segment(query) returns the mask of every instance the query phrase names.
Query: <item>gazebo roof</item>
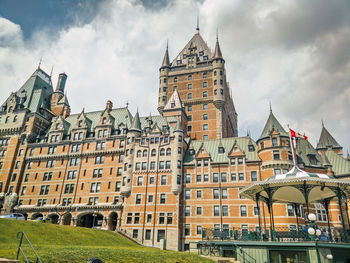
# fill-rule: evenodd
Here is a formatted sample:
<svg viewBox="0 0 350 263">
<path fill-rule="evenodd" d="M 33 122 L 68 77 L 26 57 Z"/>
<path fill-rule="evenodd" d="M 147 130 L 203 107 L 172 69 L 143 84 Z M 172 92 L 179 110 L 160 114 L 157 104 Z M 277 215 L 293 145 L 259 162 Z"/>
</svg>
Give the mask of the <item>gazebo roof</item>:
<svg viewBox="0 0 350 263">
<path fill-rule="evenodd" d="M 293 179 L 309 177 L 310 178 L 317 178 L 330 179 L 334 179 L 334 177 L 326 174 L 314 173 L 306 172 L 302 170 L 295 166 L 292 169 L 286 173 L 269 177 L 266 181 L 278 180 L 287 179 Z"/>
</svg>

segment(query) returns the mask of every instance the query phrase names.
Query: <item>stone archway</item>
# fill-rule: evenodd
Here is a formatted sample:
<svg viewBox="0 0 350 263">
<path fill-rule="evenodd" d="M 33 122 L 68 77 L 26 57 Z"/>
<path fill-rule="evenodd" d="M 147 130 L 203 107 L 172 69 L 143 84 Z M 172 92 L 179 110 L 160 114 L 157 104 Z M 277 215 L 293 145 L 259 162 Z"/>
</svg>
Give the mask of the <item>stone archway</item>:
<svg viewBox="0 0 350 263">
<path fill-rule="evenodd" d="M 54 224 L 58 224 L 59 220 L 59 215 L 57 214 L 50 214 L 47 216 L 47 220 L 48 219 L 50 223 Z"/>
<path fill-rule="evenodd" d="M 91 213 L 84 213 L 77 216 L 77 226 L 91 228 L 101 228 L 103 223 L 103 215 L 99 213 L 93 213 L 89 212 Z"/>
<path fill-rule="evenodd" d="M 32 213 L 31 220 L 34 220 L 41 217 L 42 219 L 44 217 L 42 213 L 34 213 L 33 215 Z"/>
<path fill-rule="evenodd" d="M 117 226 L 118 219 L 118 215 L 117 212 L 111 212 L 108 217 L 108 230 L 113 231 L 115 231 Z"/>
<path fill-rule="evenodd" d="M 72 217 L 71 213 L 67 213 L 61 216 L 63 217 L 61 219 L 62 225 L 70 225 L 71 223 Z"/>
</svg>

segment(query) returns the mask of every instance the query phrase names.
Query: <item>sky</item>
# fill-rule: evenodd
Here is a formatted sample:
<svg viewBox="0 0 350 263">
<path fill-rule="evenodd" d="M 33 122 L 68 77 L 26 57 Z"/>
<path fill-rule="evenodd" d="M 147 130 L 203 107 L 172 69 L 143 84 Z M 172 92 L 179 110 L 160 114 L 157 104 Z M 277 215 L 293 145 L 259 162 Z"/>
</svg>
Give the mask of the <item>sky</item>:
<svg viewBox="0 0 350 263">
<path fill-rule="evenodd" d="M 103 110 L 107 100 L 111 100 L 115 107 L 124 107 L 128 101 L 132 115 L 138 110 L 141 115 L 157 114 L 158 85 L 159 71 L 168 40 L 170 61 L 178 54 L 195 33 L 197 15 L 200 19 L 200 33 L 210 48 L 214 48 L 218 29 L 220 45 L 226 64 L 226 71 L 238 116 L 239 136 L 246 136 L 248 129 L 253 139 L 258 139 L 268 118 L 270 102 L 274 114 L 286 130 L 288 124 L 295 130 L 308 136 L 311 143 L 315 146 L 320 135 L 323 121 L 325 126 L 346 151 L 350 149 L 350 1 L 346 0 L 250 0 L 181 0 L 159 1 L 145 0 L 84 0 L 0 0 L 0 103 L 6 100 L 10 93 L 19 89 L 34 71 L 42 57 L 41 68 L 49 74 L 53 66 L 52 80 L 55 88 L 59 72 L 64 72 L 68 75 L 66 91 L 73 113 L 80 113 L 83 108 L 87 111 Z"/>
</svg>

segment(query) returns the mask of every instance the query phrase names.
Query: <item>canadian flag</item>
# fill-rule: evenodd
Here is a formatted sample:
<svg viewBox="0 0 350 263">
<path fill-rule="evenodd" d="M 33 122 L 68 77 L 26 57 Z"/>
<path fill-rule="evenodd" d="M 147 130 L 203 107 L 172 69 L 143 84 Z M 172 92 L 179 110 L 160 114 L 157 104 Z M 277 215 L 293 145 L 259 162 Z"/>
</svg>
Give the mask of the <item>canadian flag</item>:
<svg viewBox="0 0 350 263">
<path fill-rule="evenodd" d="M 308 137 L 299 133 L 298 133 L 291 129 L 289 129 L 290 131 L 291 137 L 298 138 L 304 138 L 302 139 L 307 140 L 308 138 Z"/>
</svg>

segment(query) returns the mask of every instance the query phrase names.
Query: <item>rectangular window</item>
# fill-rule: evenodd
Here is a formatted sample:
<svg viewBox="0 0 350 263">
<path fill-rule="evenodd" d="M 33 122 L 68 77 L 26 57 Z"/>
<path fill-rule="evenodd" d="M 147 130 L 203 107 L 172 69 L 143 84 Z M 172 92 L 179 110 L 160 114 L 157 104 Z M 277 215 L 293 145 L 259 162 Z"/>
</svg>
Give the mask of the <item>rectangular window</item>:
<svg viewBox="0 0 350 263">
<path fill-rule="evenodd" d="M 93 172 L 93 178 L 98 178 L 102 177 L 103 171 L 103 169 L 94 169 Z"/>
<path fill-rule="evenodd" d="M 190 190 L 185 190 L 185 199 L 190 199 Z"/>
<path fill-rule="evenodd" d="M 244 180 L 244 174 L 243 173 L 239 173 L 239 179 L 240 181 Z"/>
<path fill-rule="evenodd" d="M 238 158 L 238 163 L 239 165 L 243 164 L 243 158 Z"/>
<path fill-rule="evenodd" d="M 202 207 L 196 207 L 196 214 L 198 215 L 202 215 Z"/>
<path fill-rule="evenodd" d="M 215 205 L 217 206 L 214 206 L 214 216 L 219 216 L 220 214 L 219 210 L 220 212 L 219 206 Z"/>
<path fill-rule="evenodd" d="M 275 160 L 279 160 L 280 158 L 280 154 L 278 150 L 274 150 L 273 153 L 273 159 Z"/>
<path fill-rule="evenodd" d="M 222 208 L 222 216 L 228 216 L 228 206 L 227 205 L 223 205 Z"/>
<path fill-rule="evenodd" d="M 213 199 L 219 199 L 219 189 L 213 189 Z"/>
<path fill-rule="evenodd" d="M 227 182 L 227 174 L 225 173 L 221 173 L 221 182 Z"/>
<path fill-rule="evenodd" d="M 151 203 L 153 202 L 153 195 L 149 195 L 148 198 L 148 202 Z"/>
<path fill-rule="evenodd" d="M 160 241 L 162 238 L 164 241 L 165 237 L 165 230 L 158 230 L 157 235 L 157 242 L 161 242 Z"/>
<path fill-rule="evenodd" d="M 236 181 L 237 177 L 236 179 L 236 173 L 232 173 L 231 176 L 231 181 Z"/>
<path fill-rule="evenodd" d="M 228 193 L 227 189 L 222 189 L 222 199 L 227 199 L 228 195 Z"/>
<path fill-rule="evenodd" d="M 134 203 L 138 204 L 141 204 L 141 194 L 137 194 L 136 197 L 136 202 Z"/>
<path fill-rule="evenodd" d="M 277 138 L 272 138 L 272 146 L 277 146 L 278 144 Z"/>
<path fill-rule="evenodd" d="M 213 173 L 213 182 L 215 183 L 219 181 L 219 178 L 218 173 Z"/>
<path fill-rule="evenodd" d="M 166 161 L 166 169 L 171 169 L 171 161 Z"/>
<path fill-rule="evenodd" d="M 198 225 L 197 224 L 196 233 L 197 235 L 201 235 L 202 233 L 202 226 Z"/>
<path fill-rule="evenodd" d="M 287 204 L 287 212 L 288 216 L 294 216 L 294 208 L 292 204 Z"/>
<path fill-rule="evenodd" d="M 185 177 L 185 183 L 191 183 L 191 175 L 190 174 L 186 174 Z"/>
<path fill-rule="evenodd" d="M 209 175 L 208 174 L 204 174 L 203 179 L 204 182 L 208 182 L 209 180 Z"/>
<path fill-rule="evenodd" d="M 166 202 L 166 194 L 160 194 L 160 204 L 165 204 Z"/>
<path fill-rule="evenodd" d="M 138 238 L 138 229 L 133 229 L 133 238 Z"/>
<path fill-rule="evenodd" d="M 150 240 L 151 238 L 151 230 L 147 229 L 146 231 L 145 229 L 145 240 Z"/>
<path fill-rule="evenodd" d="M 185 216 L 190 216 L 190 206 L 185 206 Z"/>
<path fill-rule="evenodd" d="M 140 175 L 137 179 L 137 186 L 142 186 L 143 182 L 143 177 L 141 176 Z"/>
<path fill-rule="evenodd" d="M 119 192 L 121 188 L 121 182 L 116 182 L 115 188 L 115 192 Z"/>
<path fill-rule="evenodd" d="M 241 216 L 247 216 L 247 207 L 245 205 L 241 205 L 240 208 L 240 212 Z"/>
<path fill-rule="evenodd" d="M 161 185 L 166 185 L 167 183 L 167 176 L 166 175 L 162 175 L 161 178 Z"/>
<path fill-rule="evenodd" d="M 184 234 L 185 236 L 189 236 L 190 234 L 190 224 L 185 224 Z"/>
<path fill-rule="evenodd" d="M 251 181 L 257 181 L 257 172 L 255 171 L 251 171 Z"/>
<path fill-rule="evenodd" d="M 200 190 L 199 189 L 196 193 L 196 197 L 198 198 L 202 198 L 202 191 Z"/>
</svg>

